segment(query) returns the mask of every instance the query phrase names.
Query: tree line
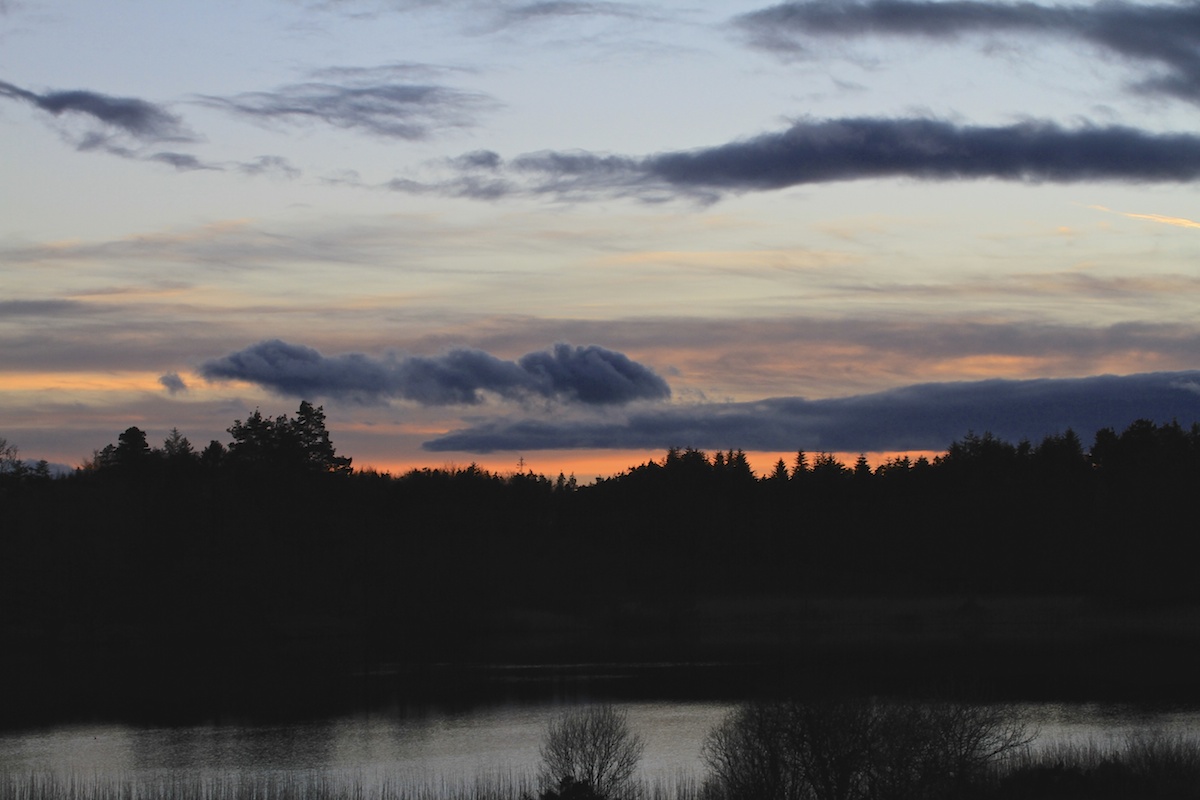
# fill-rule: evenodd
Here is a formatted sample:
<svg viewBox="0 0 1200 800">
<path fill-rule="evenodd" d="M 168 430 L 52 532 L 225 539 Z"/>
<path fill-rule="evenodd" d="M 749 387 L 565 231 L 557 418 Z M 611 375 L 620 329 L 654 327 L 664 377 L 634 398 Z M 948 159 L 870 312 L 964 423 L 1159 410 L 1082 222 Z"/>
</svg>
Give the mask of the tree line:
<svg viewBox="0 0 1200 800">
<path fill-rule="evenodd" d="M 111 548 L 161 528 L 154 549 L 166 570 L 189 538 L 235 543 L 243 558 L 268 545 L 266 532 L 274 531 L 296 549 L 340 531 L 327 545 L 342 560 L 370 551 L 403 570 L 413 569 L 415 582 L 489 586 L 514 603 L 538 603 L 538 587 L 553 587 L 568 601 L 602 596 L 673 597 L 768 591 L 787 594 L 827 592 L 1083 592 L 1130 596 L 1199 594 L 1181 565 L 1200 554 L 1200 538 L 1178 521 L 1191 516 L 1191 498 L 1200 481 L 1200 426 L 1138 420 L 1119 432 L 1109 427 L 1096 432 L 1088 447 L 1072 429 L 1032 442 L 1009 443 L 989 433 L 968 433 L 933 459 L 896 456 L 872 468 L 864 455 L 848 466 L 829 453 L 798 451 L 790 464 L 781 460 L 763 475 L 755 475 L 744 452 L 671 448 L 664 456 L 586 485 L 560 473 L 555 479 L 528 471 L 497 473 L 475 466 L 414 469 L 399 475 L 351 470 L 351 459 L 336 454 L 322 408 L 304 401 L 293 416 L 254 414 L 229 426 L 230 441 L 198 449 L 176 428 L 155 448 L 141 429 L 131 426 L 66 479 L 49 481 L 45 469 L 15 468 L 12 455 L 0 465 L 0 490 L 16 527 L 50 529 L 53 536 L 89 536 L 89 548 Z M 455 596 L 470 605 L 473 589 Z"/>
<path fill-rule="evenodd" d="M 790 657 L 808 645 L 770 618 L 734 619 L 727 610 L 763 596 L 793 603 L 829 596 L 920 597 L 1082 596 L 1131 609 L 1200 601 L 1194 566 L 1200 559 L 1200 538 L 1189 524 L 1200 474 L 1200 427 L 1140 420 L 1121 431 L 1101 429 L 1088 446 L 1071 430 L 1030 444 L 970 432 L 934 459 L 896 457 L 873 468 L 862 458 L 848 466 L 826 453 L 804 453 L 757 476 L 741 451 L 678 450 L 589 485 L 521 470 L 500 474 L 475 466 L 415 469 L 399 475 L 354 470 L 332 445 L 322 409 L 304 402 L 293 416 L 254 414 L 229 426 L 230 441 L 197 449 L 176 429 L 157 447 L 131 427 L 74 473 L 59 480 L 0 469 L 0 622 L 15 654 L 4 665 L 25 679 L 88 686 L 94 681 L 138 682 L 140 692 L 182 669 L 217 694 L 238 687 L 263 696 L 287 684 L 286 676 L 369 674 L 377 663 L 417 664 L 497 660 L 759 658 L 768 652 L 738 643 L 743 629 L 771 633 Z"/>
<path fill-rule="evenodd" d="M 345 474 L 351 471 L 352 459 L 337 455 L 326 426 L 323 407 L 302 401 L 295 415 L 264 416 L 258 408 L 243 421 L 237 420 L 227 429 L 232 439 L 227 446 L 215 439 L 199 452 L 178 428 L 173 427 L 160 448 L 150 447 L 146 432 L 135 426 L 129 427 L 118 436 L 117 442 L 94 452 L 79 469 L 83 473 L 122 471 L 138 475 L 164 469 L 183 470 L 202 467 L 212 470 L 219 468 L 251 469 L 289 474 Z"/>
</svg>

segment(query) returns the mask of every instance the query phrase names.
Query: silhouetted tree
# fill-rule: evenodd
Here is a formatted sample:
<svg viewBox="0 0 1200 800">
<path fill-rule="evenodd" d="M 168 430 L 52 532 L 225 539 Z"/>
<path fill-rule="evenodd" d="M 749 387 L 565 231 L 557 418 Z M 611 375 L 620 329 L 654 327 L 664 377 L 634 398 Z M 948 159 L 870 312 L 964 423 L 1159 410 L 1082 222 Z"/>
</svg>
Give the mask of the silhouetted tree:
<svg viewBox="0 0 1200 800">
<path fill-rule="evenodd" d="M 826 481 L 839 479 L 845 477 L 848 473 L 847 467 L 830 453 L 822 452 L 815 456 L 811 472 L 813 477 L 822 479 Z"/>
<path fill-rule="evenodd" d="M 227 451 L 224 445 L 220 442 L 216 440 L 212 440 L 199 455 L 200 463 L 208 469 L 214 469 L 219 468 L 225 459 Z"/>
<path fill-rule="evenodd" d="M 124 469 L 141 469 L 148 465 L 152 456 L 152 452 L 147 440 L 147 434 L 136 426 L 131 426 L 119 435 L 117 445 L 113 454 L 116 465 Z"/>
<path fill-rule="evenodd" d="M 703 747 L 702 756 L 709 770 L 709 779 L 720 790 L 713 795 L 728 800 L 797 800 L 803 796 L 805 788 L 796 760 L 783 745 L 782 738 L 787 728 L 786 720 L 787 708 L 781 704 L 754 703 L 745 705 L 733 712 L 719 725 L 710 732 Z"/>
<path fill-rule="evenodd" d="M 963 438 L 952 443 L 945 454 L 937 458 L 937 463 L 947 471 L 972 480 L 987 482 L 1011 477 L 1016 474 L 1015 466 L 1019 458 L 1019 453 L 1017 447 L 1000 439 L 989 431 L 980 436 L 971 431 Z"/>
<path fill-rule="evenodd" d="M 735 480 L 746 481 L 754 480 L 754 474 L 744 450 L 738 449 L 739 450 L 726 452 L 726 470 L 728 475 Z"/>
<path fill-rule="evenodd" d="M 294 419 L 289 423 L 310 468 L 319 472 L 345 473 L 350 471 L 351 458 L 337 456 L 325 424 L 325 415 L 322 406 L 313 407 L 308 401 L 302 401 Z"/>
<path fill-rule="evenodd" d="M 856 480 L 861 482 L 868 480 L 872 477 L 872 471 L 868 461 L 865 455 L 860 453 L 856 460 L 853 470 L 853 474 Z"/>
<path fill-rule="evenodd" d="M 876 476 L 880 476 L 888 478 L 907 476 L 913 466 L 908 454 L 903 456 L 891 457 L 887 458 L 875 471 Z"/>
<path fill-rule="evenodd" d="M 195 456 L 194 448 L 186 436 L 182 435 L 177 427 L 173 427 L 163 443 L 163 452 L 168 461 L 182 461 L 189 460 Z"/>
<path fill-rule="evenodd" d="M 0 476 L 18 476 L 23 469 L 23 463 L 19 457 L 19 449 L 15 444 L 11 444 L 4 438 L 0 437 Z"/>
<path fill-rule="evenodd" d="M 14 444 L 9 443 L 5 438 L 0 437 L 0 482 L 11 483 L 16 483 L 34 480 L 42 480 L 51 478 L 48 461 L 40 460 L 31 466 L 19 456 L 19 448 Z"/>
<path fill-rule="evenodd" d="M 228 449 L 228 458 L 236 464 L 279 471 L 302 471 L 324 473 L 349 473 L 352 459 L 337 456 L 325 426 L 323 407 L 315 407 L 303 400 L 294 419 L 282 414 L 274 418 L 266 417 L 257 409 L 244 421 L 238 420 L 227 430 L 233 438 Z"/>
<path fill-rule="evenodd" d="M 786 483 L 789 479 L 789 474 L 787 466 L 782 458 L 776 462 L 770 475 L 765 479 L 778 483 Z"/>
<path fill-rule="evenodd" d="M 540 750 L 541 762 L 539 777 L 544 790 L 565 789 L 583 784 L 594 796 L 603 800 L 616 800 L 633 796 L 633 777 L 645 747 L 644 740 L 630 730 L 626 714 L 608 705 L 588 707 L 567 712 L 552 721 L 548 727 Z M 580 794 L 584 798 L 592 795 Z"/>
</svg>

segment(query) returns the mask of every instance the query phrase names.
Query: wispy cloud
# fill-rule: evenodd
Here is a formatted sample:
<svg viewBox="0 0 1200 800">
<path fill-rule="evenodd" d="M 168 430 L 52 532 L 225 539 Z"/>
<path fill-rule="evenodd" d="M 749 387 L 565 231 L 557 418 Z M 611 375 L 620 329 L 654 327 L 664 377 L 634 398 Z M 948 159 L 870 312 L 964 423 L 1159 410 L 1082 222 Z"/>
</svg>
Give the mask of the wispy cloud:
<svg viewBox="0 0 1200 800">
<path fill-rule="evenodd" d="M 300 0 L 301 4 L 310 10 L 337 13 L 353 19 L 373 19 L 385 13 L 407 13 L 451 10 L 460 14 L 466 31 L 475 35 L 498 33 L 512 28 L 562 20 L 576 22 L 583 18 L 609 18 L 625 20 L 655 20 L 663 18 L 661 12 L 651 6 L 632 3 L 578 0 L 547 0 L 543 2 L 524 2 L 520 0 L 395 0 Z"/>
<path fill-rule="evenodd" d="M 486 94 L 461 90 L 431 82 L 413 80 L 441 70 L 427 65 L 392 64 L 376 68 L 328 68 L 312 74 L 312 80 L 282 86 L 270 91 L 249 92 L 226 97 L 201 95 L 200 103 L 261 123 L 298 124 L 320 123 L 338 128 L 355 130 L 390 139 L 421 140 L 437 131 L 474 126 L 480 113 L 496 108 L 498 103 Z"/>
<path fill-rule="evenodd" d="M 36 317 L 40 318 L 79 314 L 84 308 L 84 304 L 72 300 L 52 299 L 28 299 L 24 300 L 8 300 L 0 301 L 0 319 L 24 317 Z"/>
<path fill-rule="evenodd" d="M 1197 372 L 1018 381 L 992 380 L 975 382 L 919 384 L 879 393 L 820 400 L 776 398 L 754 402 L 675 406 L 637 412 L 619 421 L 525 419 L 484 423 L 443 435 L 422 444 L 427 451 L 493 452 L 583 448 L 661 449 L 673 446 L 689 446 L 707 449 L 866 451 L 940 450 L 969 431 L 988 431 L 1014 442 L 1024 438 L 1036 440 L 1069 427 L 1086 434 L 1107 426 L 1121 428 L 1141 417 L 1163 422 L 1200 416 L 1200 395 L 1189 389 L 1200 377 Z"/>
<path fill-rule="evenodd" d="M 28 103 L 54 116 L 73 115 L 84 117 L 120 131 L 142 142 L 190 141 L 195 137 L 183 126 L 181 119 L 161 106 L 138 98 L 113 96 L 86 90 L 53 91 L 40 94 L 0 80 L 0 96 Z"/>
<path fill-rule="evenodd" d="M 261 155 L 251 161 L 235 164 L 237 170 L 245 174 L 254 176 L 263 175 L 268 175 L 290 179 L 298 178 L 301 174 L 301 170 L 293 165 L 286 157 L 275 155 Z"/>
<path fill-rule="evenodd" d="M 1186 218 L 1154 214 L 1135 213 L 1115 211 L 1106 207 L 1093 205 L 1088 207 L 1097 210 L 1117 214 L 1129 218 L 1149 221 L 1177 227 L 1190 228 L 1200 228 L 1200 222 Z"/>
<path fill-rule="evenodd" d="M 145 157 L 147 160 L 162 163 L 181 171 L 210 170 L 218 170 L 223 169 L 218 165 L 205 163 L 194 155 L 174 152 L 158 152 Z"/>
<path fill-rule="evenodd" d="M 111 240 L 44 242 L 0 248 L 0 257 L 10 264 L 35 264 L 43 262 L 129 264 L 146 263 L 169 263 L 205 265 L 218 272 L 228 272 L 251 266 L 306 263 L 355 262 L 364 259 L 363 248 L 380 248 L 396 244 L 396 240 L 385 238 L 379 229 L 366 225 L 332 231 L 305 229 L 274 230 L 248 219 L 228 219 L 194 227 L 145 232 Z"/>
<path fill-rule="evenodd" d="M 478 8 L 484 12 L 482 20 L 470 26 L 473 31 L 484 33 L 493 33 L 509 28 L 563 20 L 575 23 L 582 18 L 608 18 L 631 21 L 642 21 L 659 19 L 650 6 L 615 2 L 585 2 L 573 0 L 549 0 L 545 2 L 519 3 L 481 3 Z"/>
<path fill-rule="evenodd" d="M 650 201 L 687 197 L 713 201 L 723 194 L 780 189 L 793 186 L 881 178 L 904 178 L 935 181 L 978 180 L 1066 183 L 1089 181 L 1184 183 L 1200 179 L 1200 136 L 1189 134 L 1157 134 L 1120 126 L 1063 127 L 1051 122 L 1026 122 L 1005 126 L 969 126 L 922 118 L 848 118 L 800 121 L 785 130 L 712 147 L 637 157 L 576 151 L 548 151 L 521 155 L 508 163 L 491 151 L 474 152 L 448 164 L 457 173 L 440 181 L 395 180 L 385 186 L 395 191 L 426 192 L 491 199 L 508 194 L 551 195 L 568 201 L 599 197 L 630 196 Z"/>
<path fill-rule="evenodd" d="M 27 103 L 59 120 L 81 122 L 83 126 L 54 123 L 61 136 L 82 152 L 97 151 L 131 159 L 165 163 L 179 170 L 218 168 L 203 163 L 194 156 L 168 151 L 153 151 L 155 144 L 195 142 L 197 138 L 183 123 L 180 117 L 168 111 L 165 106 L 134 97 L 119 97 L 86 90 L 53 91 L 38 93 L 0 80 L 0 97 Z"/>
<path fill-rule="evenodd" d="M 837 0 L 783 3 L 737 17 L 734 23 L 749 36 L 752 45 L 789 56 L 800 56 L 830 37 L 916 37 L 947 40 L 970 34 L 994 35 L 1009 34 L 1073 39 L 1088 42 L 1127 60 L 1160 69 L 1139 81 L 1138 88 L 1200 103 L 1200 49 L 1196 48 L 1200 29 L 1200 4 L 1192 2 L 1153 5 L 1127 2 L 1106 2 L 1072 6 L 963 0 L 867 0 L 863 2 Z"/>
<path fill-rule="evenodd" d="M 550 351 L 528 353 L 515 361 L 507 361 L 478 350 L 459 348 L 437 357 L 374 358 L 360 353 L 326 356 L 309 347 L 271 339 L 202 364 L 198 372 L 210 381 L 237 380 L 254 383 L 282 394 L 305 397 L 335 397 L 366 402 L 382 402 L 391 398 L 410 400 L 425 405 L 474 405 L 483 402 L 485 392 L 507 399 L 544 398 L 591 405 L 625 404 L 636 400 L 662 400 L 671 396 L 667 383 L 652 370 L 622 354 L 596 346 L 576 347 L 559 343 Z"/>
</svg>

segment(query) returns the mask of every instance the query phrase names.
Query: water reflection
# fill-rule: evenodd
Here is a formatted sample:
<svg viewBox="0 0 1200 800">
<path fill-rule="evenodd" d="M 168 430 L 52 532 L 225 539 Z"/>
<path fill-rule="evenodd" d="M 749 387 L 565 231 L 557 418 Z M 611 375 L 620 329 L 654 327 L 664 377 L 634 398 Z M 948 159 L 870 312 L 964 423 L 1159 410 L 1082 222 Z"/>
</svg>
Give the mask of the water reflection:
<svg viewBox="0 0 1200 800">
<path fill-rule="evenodd" d="M 421 779 L 445 776 L 470 778 L 500 774 L 532 774 L 537 765 L 539 745 L 547 723 L 564 708 L 560 705 L 508 705 L 461 713 L 429 713 L 413 717 L 367 715 L 280 726 L 212 725 L 164 728 L 105 725 L 65 726 L 45 731 L 0 735 L 0 771 L 15 772 L 43 771 L 63 775 L 126 776 L 164 771 L 223 773 L 321 770 L 372 777 L 401 776 Z M 620 704 L 628 714 L 631 727 L 645 737 L 647 745 L 642 767 L 643 778 L 666 780 L 700 772 L 700 749 L 709 730 L 723 718 L 730 705 L 722 703 L 645 703 Z"/>
<path fill-rule="evenodd" d="M 45 772 L 61 776 L 129 778 L 169 771 L 207 775 L 318 771 L 361 779 L 367 786 L 383 780 L 473 780 L 478 777 L 531 775 L 537 767 L 539 745 L 547 723 L 565 707 L 558 703 L 498 705 L 460 713 L 427 709 L 421 714 L 366 714 L 286 725 L 208 725 L 173 727 L 142 727 L 116 724 L 63 726 L 50 729 L 0 735 L 0 773 Z M 1129 735 L 1148 731 L 1187 736 L 1200 736 L 1200 711 L 1193 709 L 1154 709 L 1116 705 L 1024 704 L 1011 707 L 1038 732 L 1035 749 L 1066 743 L 1122 744 Z M 732 707 L 728 702 L 623 702 L 617 706 L 627 712 L 631 727 L 647 739 L 641 777 L 651 781 L 669 781 L 702 774 L 701 750 L 705 737 Z"/>
<path fill-rule="evenodd" d="M 1150 734 L 1162 734 L 1172 737 L 1200 740 L 1200 709 L 1183 707 L 1166 708 L 1119 704 L 1084 703 L 1080 704 L 1047 703 L 1020 705 L 1013 707 L 1037 734 L 1032 749 L 1046 749 L 1061 745 L 1097 745 L 1102 748 L 1125 745 L 1132 737 Z"/>
</svg>

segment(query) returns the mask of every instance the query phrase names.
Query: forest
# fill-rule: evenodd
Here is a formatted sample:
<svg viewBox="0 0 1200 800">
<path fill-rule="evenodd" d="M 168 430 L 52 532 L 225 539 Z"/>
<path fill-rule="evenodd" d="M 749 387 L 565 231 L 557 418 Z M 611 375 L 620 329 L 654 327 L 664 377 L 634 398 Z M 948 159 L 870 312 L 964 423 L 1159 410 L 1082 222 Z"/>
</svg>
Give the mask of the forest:
<svg viewBox="0 0 1200 800">
<path fill-rule="evenodd" d="M 61 707 L 130 708 L 186 685 L 178 703 L 290 703 L 299 692 L 311 703 L 336 702 L 347 692 L 370 691 L 381 675 L 429 676 L 431 665 L 671 661 L 741 665 L 774 675 L 810 674 L 847 682 L 972 681 L 1015 693 L 1146 693 L 1152 664 L 1157 691 L 1194 691 L 1200 599 L 1194 496 L 1200 480 L 1200 426 L 1139 420 L 1123 430 L 1100 429 L 1087 445 L 1070 429 L 1033 444 L 968 432 L 936 458 L 845 465 L 827 453 L 801 453 L 762 476 L 753 473 L 743 452 L 681 449 L 591 484 L 519 471 L 500 475 L 475 467 L 412 470 L 400 476 L 357 470 L 335 450 L 321 408 L 304 401 L 294 416 L 254 414 L 229 426 L 230 441 L 197 448 L 176 429 L 157 447 L 135 426 L 64 478 L 23 462 L 6 442 L 0 469 L 0 598 L 7 678 L 41 688 L 37 714 Z M 10 692 L 8 714 L 35 713 Z"/>
</svg>

